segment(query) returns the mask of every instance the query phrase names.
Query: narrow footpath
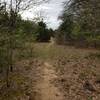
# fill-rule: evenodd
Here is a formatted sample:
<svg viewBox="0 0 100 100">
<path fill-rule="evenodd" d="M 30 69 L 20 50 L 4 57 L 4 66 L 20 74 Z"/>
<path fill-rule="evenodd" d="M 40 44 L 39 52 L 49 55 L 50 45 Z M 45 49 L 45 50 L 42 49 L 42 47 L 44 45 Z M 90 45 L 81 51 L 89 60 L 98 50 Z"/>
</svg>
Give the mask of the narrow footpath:
<svg viewBox="0 0 100 100">
<path fill-rule="evenodd" d="M 41 94 L 40 100 L 63 100 L 63 95 L 62 94 L 56 86 L 55 88 L 55 86 L 51 81 L 55 78 L 57 78 L 57 76 L 54 69 L 53 70 L 53 66 L 46 62 L 45 62 L 42 69 L 43 71 L 42 70 L 43 74 L 43 79 L 37 84 L 36 88 L 40 91 L 40 96 Z"/>
</svg>

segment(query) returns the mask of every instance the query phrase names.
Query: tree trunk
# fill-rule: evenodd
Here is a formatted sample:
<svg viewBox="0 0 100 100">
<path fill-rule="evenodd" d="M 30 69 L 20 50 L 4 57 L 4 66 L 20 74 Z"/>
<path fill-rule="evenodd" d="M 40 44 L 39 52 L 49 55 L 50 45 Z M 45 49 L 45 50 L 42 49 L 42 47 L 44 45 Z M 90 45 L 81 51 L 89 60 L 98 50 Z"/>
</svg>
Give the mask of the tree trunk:
<svg viewBox="0 0 100 100">
<path fill-rule="evenodd" d="M 7 67 L 6 74 L 6 86 L 7 88 L 10 87 L 9 78 L 9 67 Z"/>
</svg>

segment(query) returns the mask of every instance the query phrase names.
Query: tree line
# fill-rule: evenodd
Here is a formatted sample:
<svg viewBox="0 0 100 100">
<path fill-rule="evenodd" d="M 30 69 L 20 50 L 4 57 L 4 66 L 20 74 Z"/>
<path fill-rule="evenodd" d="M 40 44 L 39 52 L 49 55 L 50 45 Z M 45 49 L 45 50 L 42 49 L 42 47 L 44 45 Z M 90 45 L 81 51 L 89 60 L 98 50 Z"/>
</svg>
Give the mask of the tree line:
<svg viewBox="0 0 100 100">
<path fill-rule="evenodd" d="M 37 5 L 47 1 L 48 0 L 36 0 L 38 1 L 32 0 L 12 0 L 4 1 L 0 0 L 0 76 L 2 75 L 1 79 L 0 77 L 0 100 L 8 100 L 8 93 L 5 94 L 6 91 L 3 91 L 2 90 L 3 89 L 8 89 L 12 90 L 9 88 L 13 87 L 11 81 L 13 82 L 15 80 L 11 80 L 11 74 L 14 73 L 15 63 L 20 60 L 20 57 L 22 56 L 22 57 L 26 55 L 27 53 L 26 51 L 24 54 L 25 55 L 20 55 L 26 50 L 29 51 L 28 53 L 32 53 L 31 51 L 31 47 L 26 47 L 25 45 L 26 43 L 35 41 L 40 42 L 48 42 L 50 39 L 51 34 L 52 30 L 47 28 L 46 24 L 45 24 L 42 19 L 41 21 L 36 23 L 36 22 L 29 20 L 23 20 L 23 19 L 19 13 L 21 10 L 21 12 L 29 9 L 35 5 L 37 4 Z M 30 54 L 30 57 L 32 57 L 32 54 Z M 10 100 L 13 98 L 11 96 Z M 2 86 L 1 84 L 2 82 Z M 29 57 L 29 54 L 28 55 Z"/>
<path fill-rule="evenodd" d="M 67 44 L 77 45 L 81 46 L 90 47 L 88 46 L 93 47 L 100 47 L 100 1 L 98 0 L 69 0 L 64 3 L 64 9 L 62 15 L 59 17 L 62 19 L 62 23 L 57 31 L 56 35 L 56 39 L 58 43 Z"/>
</svg>

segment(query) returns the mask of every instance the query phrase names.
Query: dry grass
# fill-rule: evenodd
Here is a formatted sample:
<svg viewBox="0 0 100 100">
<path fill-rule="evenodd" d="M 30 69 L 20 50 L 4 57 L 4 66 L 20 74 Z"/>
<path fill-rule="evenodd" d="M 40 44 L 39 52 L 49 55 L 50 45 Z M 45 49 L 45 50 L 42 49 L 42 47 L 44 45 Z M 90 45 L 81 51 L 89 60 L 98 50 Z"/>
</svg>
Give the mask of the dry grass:
<svg viewBox="0 0 100 100">
<path fill-rule="evenodd" d="M 29 95 L 34 94 L 36 94 L 35 88 L 37 81 L 38 81 L 42 78 L 41 75 L 41 70 L 42 62 L 50 62 L 53 66 L 57 75 L 58 75 L 58 78 L 52 81 L 55 86 L 59 88 L 61 90 L 65 97 L 65 100 L 100 100 L 100 51 L 96 50 L 88 49 L 84 49 L 76 48 L 69 46 L 63 46 L 54 44 L 46 43 L 27 43 L 26 45 L 27 49 L 19 50 L 20 53 L 16 53 L 17 57 L 15 64 L 14 73 L 10 75 L 11 80 L 15 80 L 15 84 L 13 81 L 15 87 L 11 89 L 9 93 L 13 95 L 13 97 L 16 96 L 19 98 L 21 97 L 21 100 L 28 100 L 24 98 L 31 96 Z M 92 89 L 90 88 L 91 86 L 92 88 Z M 2 99 L 0 99 L 0 100 L 4 100 Z M 13 94 L 12 92 L 13 89 Z M 17 93 L 16 91 L 17 89 Z"/>
<path fill-rule="evenodd" d="M 65 96 L 65 100 L 100 100 L 100 56 L 99 58 L 100 52 L 97 50 L 87 49 L 83 49 L 71 47 L 69 46 L 54 45 L 43 43 L 39 43 L 41 44 L 34 44 L 34 49 L 35 57 L 36 57 L 45 61 L 48 61 L 52 63 L 59 77 L 60 78 L 55 79 L 55 82 L 54 82 L 57 87 L 59 87 L 64 94 Z M 89 88 L 92 87 L 93 89 Z M 88 87 L 87 85 L 88 83 Z M 92 91 L 93 90 L 95 91 Z"/>
</svg>

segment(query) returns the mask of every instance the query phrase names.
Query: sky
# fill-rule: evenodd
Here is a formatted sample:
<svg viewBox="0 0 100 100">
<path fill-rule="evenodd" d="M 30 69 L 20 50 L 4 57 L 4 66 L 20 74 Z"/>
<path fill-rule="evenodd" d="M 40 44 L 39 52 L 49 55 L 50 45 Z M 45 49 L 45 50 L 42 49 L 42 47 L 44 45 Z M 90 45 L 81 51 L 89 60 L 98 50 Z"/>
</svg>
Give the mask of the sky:
<svg viewBox="0 0 100 100">
<path fill-rule="evenodd" d="M 48 28 L 57 29 L 59 26 L 61 22 L 61 20 L 58 20 L 58 17 L 61 13 L 63 9 L 63 2 L 67 0 L 51 0 L 47 3 L 44 3 L 33 8 L 28 11 L 24 12 L 22 15 L 23 18 L 26 19 L 33 19 L 37 17 L 38 16 L 43 17 L 44 22 L 47 24 Z"/>
</svg>

